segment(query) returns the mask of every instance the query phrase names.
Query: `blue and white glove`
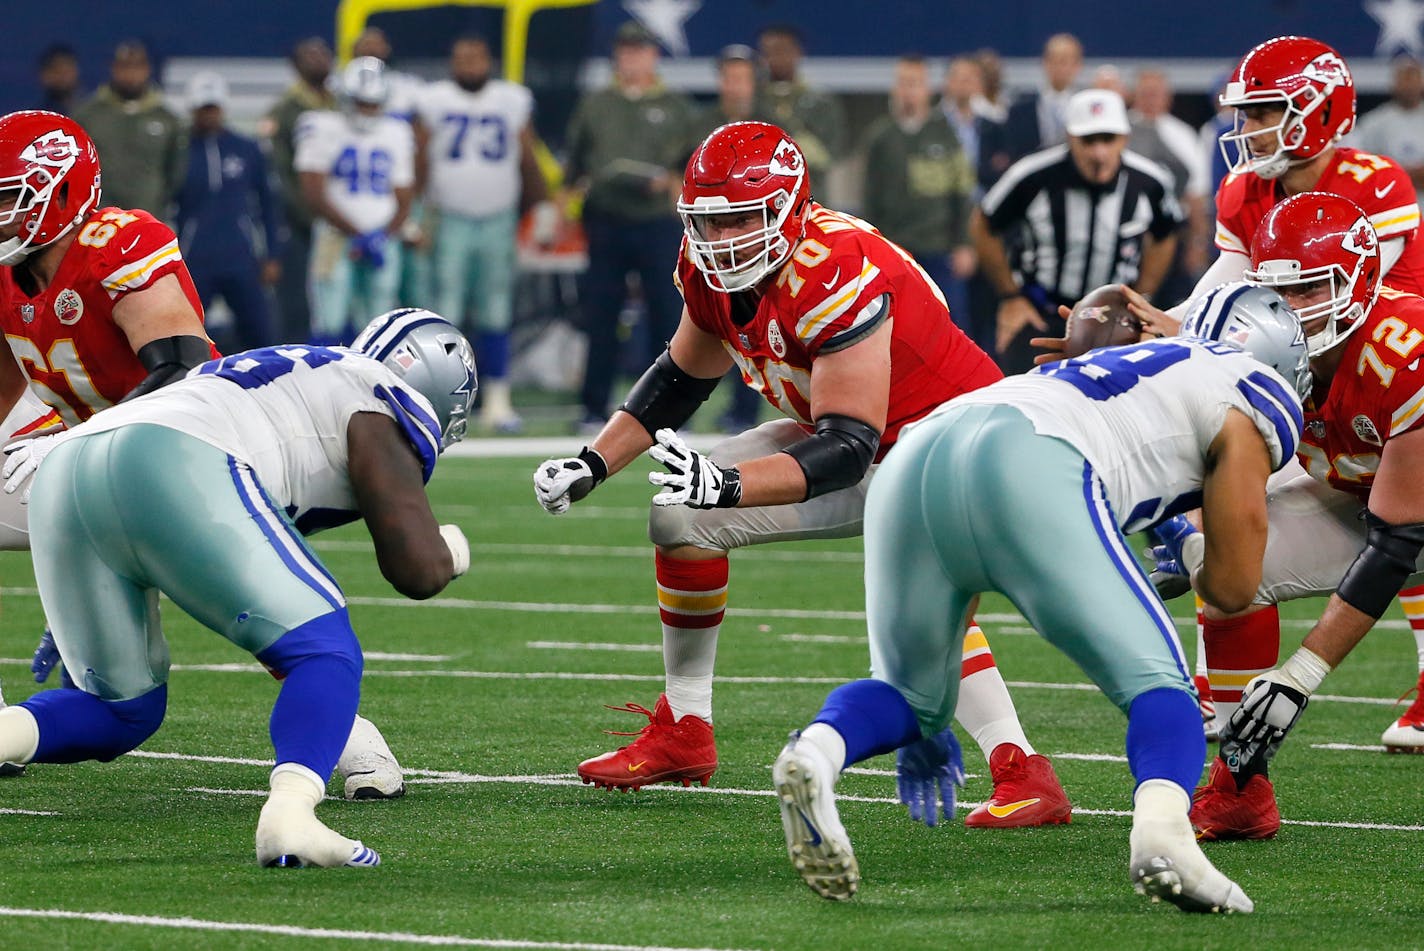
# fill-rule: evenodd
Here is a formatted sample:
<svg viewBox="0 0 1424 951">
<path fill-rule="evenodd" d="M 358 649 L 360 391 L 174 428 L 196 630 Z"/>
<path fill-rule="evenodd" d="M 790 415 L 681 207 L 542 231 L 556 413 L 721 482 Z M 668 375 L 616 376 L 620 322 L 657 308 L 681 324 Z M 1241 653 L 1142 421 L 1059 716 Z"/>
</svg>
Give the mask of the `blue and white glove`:
<svg viewBox="0 0 1424 951">
<path fill-rule="evenodd" d="M 1154 561 L 1154 568 L 1149 574 L 1149 578 L 1161 597 L 1166 601 L 1191 591 L 1190 568 L 1191 557 L 1200 558 L 1205 545 L 1201 534 L 1185 517 L 1179 515 L 1166 520 L 1149 530 L 1149 534 L 1158 544 L 1148 548 L 1145 554 Z M 1183 549 L 1189 549 L 1189 554 L 1184 560 Z"/>
<path fill-rule="evenodd" d="M 536 497 L 542 507 L 551 514 L 560 515 L 567 512 L 572 503 L 582 499 L 607 478 L 608 471 L 605 459 L 596 451 L 584 446 L 577 457 L 545 460 L 536 468 L 533 478 Z"/>
<path fill-rule="evenodd" d="M 649 482 L 666 488 L 652 499 L 654 505 L 667 506 L 682 504 L 698 509 L 725 508 L 736 507 L 742 496 L 740 473 L 736 468 L 722 468 L 706 456 L 688 447 L 672 428 L 661 428 L 654 434 L 656 443 L 649 451 L 650 458 L 668 468 L 668 473 L 653 472 L 648 475 Z"/>
<path fill-rule="evenodd" d="M 18 491 L 21 485 L 25 486 L 21 499 L 21 504 L 28 504 L 32 482 L 26 485 L 26 480 L 36 471 L 45 457 L 54 447 L 61 434 L 52 434 L 14 442 L 4 447 L 6 458 L 3 466 L 0 470 L 0 478 L 5 479 L 4 490 L 8 495 Z"/>
<path fill-rule="evenodd" d="M 899 800 L 908 806 L 910 817 L 931 827 L 935 826 L 941 811 L 944 818 L 953 820 L 956 800 L 956 788 L 964 786 L 965 776 L 960 746 L 951 728 L 947 728 L 933 737 L 924 739 L 900 749 L 897 754 L 897 787 Z"/>
<path fill-rule="evenodd" d="M 54 668 L 60 663 L 61 658 L 51 631 L 46 627 L 33 654 L 30 670 L 36 683 L 43 683 L 47 681 Z"/>
<path fill-rule="evenodd" d="M 355 256 L 366 261 L 374 268 L 379 269 L 384 267 L 387 238 L 386 232 L 378 230 L 361 234 L 351 239 L 351 247 Z"/>
</svg>

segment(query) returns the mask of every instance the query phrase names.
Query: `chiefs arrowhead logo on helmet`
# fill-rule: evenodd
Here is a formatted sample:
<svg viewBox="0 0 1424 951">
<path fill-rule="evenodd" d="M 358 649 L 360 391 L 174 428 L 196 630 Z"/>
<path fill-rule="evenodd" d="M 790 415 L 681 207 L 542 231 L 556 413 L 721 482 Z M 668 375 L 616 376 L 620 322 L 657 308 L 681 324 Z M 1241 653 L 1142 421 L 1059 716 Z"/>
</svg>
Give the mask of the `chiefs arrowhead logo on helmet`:
<svg viewBox="0 0 1424 951">
<path fill-rule="evenodd" d="M 804 165 L 804 161 L 797 147 L 790 140 L 782 139 L 774 152 L 769 165 L 769 173 L 774 174 L 785 175 L 794 177 L 799 174 Z"/>
<path fill-rule="evenodd" d="M 1365 256 L 1373 256 L 1377 254 L 1378 246 L 1377 236 L 1373 228 L 1365 218 L 1360 218 L 1356 223 L 1344 236 L 1342 240 L 1342 247 L 1351 252 Z"/>
<path fill-rule="evenodd" d="M 68 164 L 80 153 L 75 139 L 60 130 L 54 130 L 37 139 L 21 153 L 21 159 L 38 164 L 60 166 Z"/>
<path fill-rule="evenodd" d="M 1301 75 L 1308 79 L 1327 84 L 1342 84 L 1351 82 L 1351 77 L 1348 67 L 1340 57 L 1332 52 L 1326 52 L 1316 57 L 1302 69 Z"/>
</svg>

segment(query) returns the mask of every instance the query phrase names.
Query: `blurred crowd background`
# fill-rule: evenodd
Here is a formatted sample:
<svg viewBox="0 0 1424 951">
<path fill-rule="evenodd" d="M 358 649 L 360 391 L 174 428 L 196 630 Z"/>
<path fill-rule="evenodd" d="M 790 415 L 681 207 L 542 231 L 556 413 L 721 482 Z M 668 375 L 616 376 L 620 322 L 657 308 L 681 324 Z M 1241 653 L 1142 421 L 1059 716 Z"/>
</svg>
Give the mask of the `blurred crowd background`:
<svg viewBox="0 0 1424 951">
<path fill-rule="evenodd" d="M 264 0 L 199 9 L 162 0 L 135 0 L 81 12 L 35 6 L 6 13 L 24 51 L 0 63 L 0 109 L 45 108 L 73 115 L 95 138 L 103 166 L 104 204 L 145 208 L 173 224 L 205 301 L 214 339 L 225 349 L 343 336 L 343 312 L 329 313 L 331 270 L 321 270 L 323 232 L 344 223 L 304 176 L 299 147 L 304 114 L 380 115 L 392 154 L 410 151 L 411 179 L 392 173 L 392 209 L 361 230 L 359 253 L 337 308 L 391 303 L 432 308 L 463 325 L 480 350 L 484 432 L 593 429 L 605 418 L 616 378 L 645 368 L 676 324 L 680 303 L 670 279 L 681 229 L 674 207 L 683 163 L 701 138 L 722 122 L 758 118 L 787 128 L 807 155 L 816 201 L 864 217 L 915 256 L 944 291 L 955 320 L 993 355 L 999 295 L 983 275 L 973 221 L 985 193 L 1018 160 L 1063 141 L 1066 100 L 1086 87 L 1115 91 L 1129 107 L 1127 147 L 1165 169 L 1180 216 L 1171 266 L 1154 295 L 1161 305 L 1180 301 L 1215 255 L 1213 197 L 1227 166 L 1216 139 L 1233 121 L 1214 101 L 1230 67 L 1255 43 L 1286 32 L 1315 36 L 1341 51 L 1354 73 L 1362 118 L 1346 144 L 1391 155 L 1420 183 L 1424 172 L 1424 5 L 1408 0 L 1207 3 L 1176 9 L 1126 2 L 1028 2 L 972 11 L 921 1 L 874 8 L 848 0 L 807 4 L 774 0 L 500 0 L 421 6 L 406 0 L 288 4 Z M 496 90 L 517 126 L 449 125 L 449 103 L 487 102 Z M 716 403 L 714 425 L 739 432 L 766 410 L 750 390 Z M 384 63 L 380 96 L 367 95 L 348 65 L 366 56 Z M 453 164 L 467 145 L 508 166 L 502 176 Z"/>
</svg>

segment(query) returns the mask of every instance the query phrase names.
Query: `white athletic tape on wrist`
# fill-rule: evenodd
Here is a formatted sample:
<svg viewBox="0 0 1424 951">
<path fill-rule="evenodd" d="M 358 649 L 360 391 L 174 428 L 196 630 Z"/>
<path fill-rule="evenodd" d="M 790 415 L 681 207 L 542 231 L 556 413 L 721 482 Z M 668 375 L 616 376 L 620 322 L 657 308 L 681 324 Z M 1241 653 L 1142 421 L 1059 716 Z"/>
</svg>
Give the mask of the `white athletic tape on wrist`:
<svg viewBox="0 0 1424 951">
<path fill-rule="evenodd" d="M 442 538 L 450 552 L 454 563 L 454 577 L 458 577 L 467 572 L 470 566 L 470 550 L 468 542 L 462 531 L 456 524 L 445 524 L 440 526 L 439 531 Z"/>
</svg>

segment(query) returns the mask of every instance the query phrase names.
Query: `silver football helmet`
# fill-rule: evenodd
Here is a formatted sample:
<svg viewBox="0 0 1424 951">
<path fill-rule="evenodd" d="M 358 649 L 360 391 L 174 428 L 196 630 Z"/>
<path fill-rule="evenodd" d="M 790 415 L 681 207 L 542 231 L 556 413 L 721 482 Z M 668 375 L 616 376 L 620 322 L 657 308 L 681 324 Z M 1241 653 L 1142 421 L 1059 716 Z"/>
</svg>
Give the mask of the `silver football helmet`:
<svg viewBox="0 0 1424 951">
<path fill-rule="evenodd" d="M 399 308 L 375 318 L 355 339 L 351 348 L 382 363 L 431 403 L 441 428 L 441 447 L 445 448 L 464 438 L 469 412 L 478 388 L 474 353 L 470 343 L 453 324 L 431 311 L 415 308 Z"/>
<path fill-rule="evenodd" d="M 1189 310 L 1180 328 L 1180 336 L 1216 341 L 1236 347 L 1278 372 L 1303 399 L 1311 392 L 1312 380 L 1304 332 L 1299 318 L 1279 294 L 1268 288 L 1242 282 L 1234 282 L 1218 286 L 1200 297 Z"/>
</svg>

